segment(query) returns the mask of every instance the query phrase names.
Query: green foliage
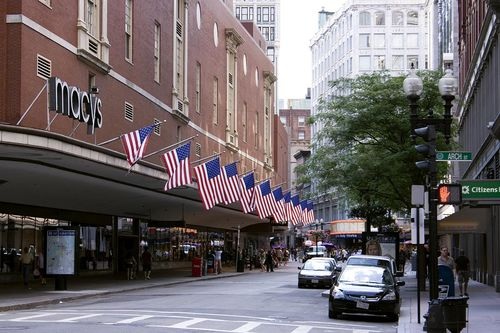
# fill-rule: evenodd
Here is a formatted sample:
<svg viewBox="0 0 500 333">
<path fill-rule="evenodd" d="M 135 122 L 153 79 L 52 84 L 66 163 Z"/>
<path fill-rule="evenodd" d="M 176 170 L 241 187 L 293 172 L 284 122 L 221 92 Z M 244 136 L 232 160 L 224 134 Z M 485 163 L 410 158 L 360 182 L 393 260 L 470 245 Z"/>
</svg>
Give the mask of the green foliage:
<svg viewBox="0 0 500 333">
<path fill-rule="evenodd" d="M 423 158 L 415 150 L 414 143 L 410 137 L 409 104 L 402 88 L 405 76 L 393 77 L 383 71 L 371 74 L 363 75 L 353 79 L 343 78 L 330 83 L 332 94 L 329 98 L 321 101 L 319 113 L 311 120 L 320 125 L 320 129 L 313 141 L 311 158 L 303 165 L 296 169 L 299 175 L 299 182 L 306 184 L 313 180 L 321 193 L 329 192 L 334 189 L 351 201 L 351 206 L 365 206 L 382 207 L 386 210 L 399 211 L 411 209 L 411 184 L 423 184 L 425 172 L 416 168 L 415 162 Z M 438 79 L 443 76 L 441 72 L 427 71 L 417 73 L 424 81 L 424 92 L 419 102 L 421 118 L 431 110 L 436 117 L 440 117 L 445 109 L 437 87 Z M 439 164 L 438 176 L 445 174 L 446 164 Z M 438 149 L 444 150 L 442 135 L 438 135 Z"/>
</svg>

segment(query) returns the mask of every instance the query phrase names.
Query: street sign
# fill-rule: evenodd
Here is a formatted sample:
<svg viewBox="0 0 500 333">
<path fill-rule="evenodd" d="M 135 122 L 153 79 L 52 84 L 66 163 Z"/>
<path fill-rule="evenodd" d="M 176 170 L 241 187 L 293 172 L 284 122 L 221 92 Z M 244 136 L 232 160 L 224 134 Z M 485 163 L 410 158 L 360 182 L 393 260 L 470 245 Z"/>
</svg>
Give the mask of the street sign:
<svg viewBox="0 0 500 333">
<path fill-rule="evenodd" d="M 459 182 L 462 186 L 462 200 L 500 200 L 500 180 L 460 180 Z"/>
<path fill-rule="evenodd" d="M 436 161 L 472 161 L 472 152 L 456 151 L 436 151 Z"/>
</svg>

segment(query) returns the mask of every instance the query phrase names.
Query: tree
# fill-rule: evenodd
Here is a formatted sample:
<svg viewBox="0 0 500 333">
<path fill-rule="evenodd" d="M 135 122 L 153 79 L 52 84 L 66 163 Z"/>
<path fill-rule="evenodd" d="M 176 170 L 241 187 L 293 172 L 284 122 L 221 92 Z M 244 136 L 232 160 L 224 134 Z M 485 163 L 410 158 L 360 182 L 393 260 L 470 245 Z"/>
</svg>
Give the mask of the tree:
<svg viewBox="0 0 500 333">
<path fill-rule="evenodd" d="M 414 165 L 416 161 L 423 158 L 414 149 L 415 142 L 410 138 L 409 105 L 402 88 L 404 76 L 394 77 L 385 72 L 376 72 L 353 78 L 341 78 L 330 83 L 332 95 L 320 102 L 320 112 L 309 121 L 318 124 L 320 129 L 312 144 L 312 155 L 305 163 L 296 169 L 299 175 L 299 183 L 313 183 L 318 193 L 328 193 L 334 190 L 347 198 L 351 206 L 360 208 L 357 214 L 363 211 L 369 212 L 378 207 L 385 211 L 402 211 L 411 209 L 411 184 L 423 184 L 425 173 Z M 423 114 L 432 109 L 435 115 L 443 114 L 443 104 L 436 84 L 442 73 L 434 71 L 418 72 L 424 83 L 424 90 L 420 103 L 420 109 Z M 438 175 L 444 175 L 446 166 L 441 164 Z M 438 148 L 445 141 L 440 137 Z"/>
</svg>

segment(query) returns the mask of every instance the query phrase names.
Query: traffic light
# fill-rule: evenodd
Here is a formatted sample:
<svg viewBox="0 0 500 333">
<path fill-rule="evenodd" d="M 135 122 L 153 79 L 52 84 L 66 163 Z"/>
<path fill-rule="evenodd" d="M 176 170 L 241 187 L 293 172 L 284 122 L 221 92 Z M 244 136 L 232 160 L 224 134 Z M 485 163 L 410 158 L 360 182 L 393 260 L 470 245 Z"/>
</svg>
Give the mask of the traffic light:
<svg viewBox="0 0 500 333">
<path fill-rule="evenodd" d="M 423 138 L 426 143 L 424 144 L 416 145 L 415 148 L 417 151 L 427 157 L 427 159 L 422 161 L 418 161 L 415 163 L 418 169 L 425 169 L 431 172 L 436 172 L 436 131 L 434 125 L 427 125 L 429 126 L 414 129 L 415 135 Z"/>
<path fill-rule="evenodd" d="M 441 204 L 461 204 L 462 200 L 462 189 L 461 184 L 439 184 L 438 189 L 438 203 Z"/>
</svg>

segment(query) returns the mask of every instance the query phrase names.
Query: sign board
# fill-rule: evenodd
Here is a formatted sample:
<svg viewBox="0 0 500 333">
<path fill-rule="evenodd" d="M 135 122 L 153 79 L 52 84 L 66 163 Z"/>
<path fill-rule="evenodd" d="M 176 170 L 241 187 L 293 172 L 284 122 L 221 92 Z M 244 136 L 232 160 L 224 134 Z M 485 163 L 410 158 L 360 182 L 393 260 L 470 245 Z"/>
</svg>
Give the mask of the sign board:
<svg viewBox="0 0 500 333">
<path fill-rule="evenodd" d="M 422 208 L 411 208 L 411 243 L 414 244 L 425 244 L 425 216 L 424 209 Z M 417 239 L 417 228 L 418 230 L 418 238 L 418 242 Z M 417 209 L 419 213 L 418 217 L 417 215 Z M 418 228 L 417 225 L 417 219 L 418 221 Z"/>
<path fill-rule="evenodd" d="M 399 232 L 383 232 L 379 233 L 375 232 L 363 232 L 362 235 L 363 241 L 362 254 L 382 255 L 389 256 L 396 260 L 398 263 L 399 251 Z"/>
<path fill-rule="evenodd" d="M 77 237 L 77 229 L 64 227 L 66 228 L 45 228 L 45 255 L 46 272 L 47 276 L 74 275 L 76 274 L 76 259 Z"/>
<path fill-rule="evenodd" d="M 424 185 L 412 185 L 411 190 L 411 204 L 415 206 L 423 206 L 424 204 L 424 195 L 425 189 Z"/>
<path fill-rule="evenodd" d="M 436 161 L 472 161 L 472 152 L 456 151 L 436 151 Z"/>
<path fill-rule="evenodd" d="M 468 200 L 472 201 L 487 200 L 500 200 L 500 180 L 460 180 L 459 182 L 462 186 L 462 201 Z"/>
</svg>

